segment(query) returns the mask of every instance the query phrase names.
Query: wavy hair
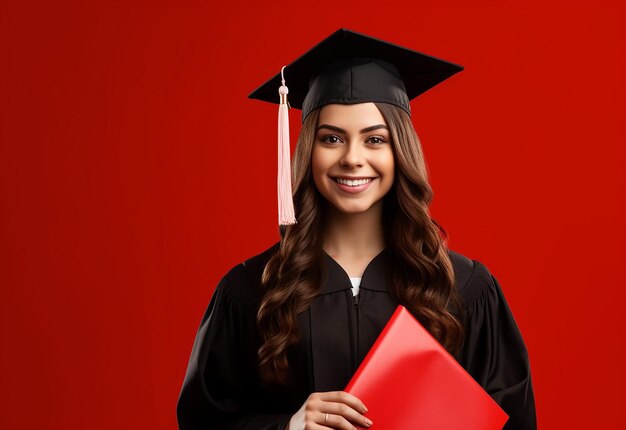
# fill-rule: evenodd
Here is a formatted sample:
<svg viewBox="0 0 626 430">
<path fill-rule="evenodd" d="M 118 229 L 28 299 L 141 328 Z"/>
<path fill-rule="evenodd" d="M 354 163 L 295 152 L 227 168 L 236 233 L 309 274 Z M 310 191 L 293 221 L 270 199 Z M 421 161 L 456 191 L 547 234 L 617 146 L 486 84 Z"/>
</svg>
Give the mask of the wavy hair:
<svg viewBox="0 0 626 430">
<path fill-rule="evenodd" d="M 433 198 L 421 145 L 409 116 L 404 110 L 390 104 L 375 103 L 389 127 L 396 169 L 393 185 L 383 200 L 383 228 L 386 248 L 390 256 L 390 293 L 395 300 L 407 308 L 433 336 L 454 356 L 458 353 L 463 342 L 462 309 L 460 296 L 454 285 L 454 271 L 447 252 L 447 233 L 429 214 L 428 206 Z M 299 338 L 297 315 L 307 309 L 320 290 L 323 276 L 322 227 L 323 198 L 314 184 L 311 169 L 311 160 L 319 113 L 318 109 L 311 112 L 304 121 L 294 154 L 292 167 L 294 207 L 298 224 L 281 227 L 281 241 L 279 249 L 266 264 L 261 281 L 265 291 L 257 315 L 257 322 L 262 342 L 258 352 L 260 376 L 267 384 L 287 384 L 290 378 L 288 353 L 291 346 L 297 343 Z"/>
</svg>

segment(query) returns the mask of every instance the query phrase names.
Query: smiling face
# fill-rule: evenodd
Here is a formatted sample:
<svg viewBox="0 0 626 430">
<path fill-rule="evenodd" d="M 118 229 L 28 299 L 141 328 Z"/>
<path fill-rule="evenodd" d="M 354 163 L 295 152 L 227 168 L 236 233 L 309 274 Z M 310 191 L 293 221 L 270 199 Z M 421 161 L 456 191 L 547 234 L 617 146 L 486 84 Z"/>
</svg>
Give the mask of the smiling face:
<svg viewBox="0 0 626 430">
<path fill-rule="evenodd" d="M 383 198 L 392 186 L 394 178 L 394 158 L 389 130 L 382 115 L 373 102 L 348 105 L 332 104 L 322 107 L 318 119 L 315 141 L 313 147 L 311 166 L 315 185 L 325 199 L 339 211 L 345 214 L 353 214 L 382 209 Z"/>
</svg>

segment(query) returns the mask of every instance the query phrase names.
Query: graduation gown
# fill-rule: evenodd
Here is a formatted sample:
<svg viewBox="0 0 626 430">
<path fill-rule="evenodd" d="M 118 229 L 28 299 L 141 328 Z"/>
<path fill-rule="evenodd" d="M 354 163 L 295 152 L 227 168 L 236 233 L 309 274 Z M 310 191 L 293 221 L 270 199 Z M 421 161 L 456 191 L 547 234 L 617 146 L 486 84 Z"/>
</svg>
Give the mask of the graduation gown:
<svg viewBox="0 0 626 430">
<path fill-rule="evenodd" d="M 324 252 L 325 282 L 318 296 L 306 311 L 297 317 L 301 340 L 289 353 L 289 362 L 295 376 L 289 386 L 269 389 L 260 383 L 257 373 L 257 352 L 260 342 L 256 327 L 256 315 L 262 295 L 260 280 L 264 265 L 278 248 L 278 242 L 266 251 L 232 268 L 220 281 L 214 292 L 197 333 L 177 407 L 178 424 L 181 430 L 237 429 L 282 430 L 312 392 L 343 390 L 398 305 L 388 292 L 386 271 L 388 255 L 385 249 L 369 263 L 363 274 L 358 297 L 353 297 L 349 277 L 342 267 L 330 256 Z M 520 332 L 497 281 L 483 264 L 449 249 L 457 284 L 465 309 L 465 341 L 457 360 L 503 409 L 510 417 L 504 429 L 509 430 L 531 430 L 536 428 L 535 408 L 528 354 Z"/>
</svg>

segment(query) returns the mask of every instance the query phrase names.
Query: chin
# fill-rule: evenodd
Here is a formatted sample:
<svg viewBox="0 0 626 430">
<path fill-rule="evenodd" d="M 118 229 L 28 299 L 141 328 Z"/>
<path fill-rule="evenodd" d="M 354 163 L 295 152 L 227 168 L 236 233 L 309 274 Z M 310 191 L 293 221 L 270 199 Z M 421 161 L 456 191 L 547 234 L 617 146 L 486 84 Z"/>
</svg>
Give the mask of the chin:
<svg viewBox="0 0 626 430">
<path fill-rule="evenodd" d="M 334 201 L 330 203 L 340 212 L 344 214 L 361 214 L 366 212 L 373 208 L 374 204 L 336 204 Z"/>
<path fill-rule="evenodd" d="M 346 215 L 353 215 L 362 214 L 368 211 L 366 210 L 368 209 L 343 209 L 339 208 L 338 210 L 342 213 Z"/>
</svg>

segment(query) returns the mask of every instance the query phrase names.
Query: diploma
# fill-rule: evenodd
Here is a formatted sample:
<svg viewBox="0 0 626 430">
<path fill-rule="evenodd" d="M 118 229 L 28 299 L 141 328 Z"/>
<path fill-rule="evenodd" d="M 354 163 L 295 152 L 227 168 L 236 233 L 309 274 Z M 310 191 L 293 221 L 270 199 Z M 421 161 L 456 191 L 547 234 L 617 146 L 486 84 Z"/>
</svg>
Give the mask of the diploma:
<svg viewBox="0 0 626 430">
<path fill-rule="evenodd" d="M 501 430 L 509 417 L 478 383 L 471 376 L 402 305 L 398 307 L 350 381 L 345 390 L 361 399 L 368 408 L 367 417 L 373 421 L 372 430 L 435 430 Z"/>
</svg>

